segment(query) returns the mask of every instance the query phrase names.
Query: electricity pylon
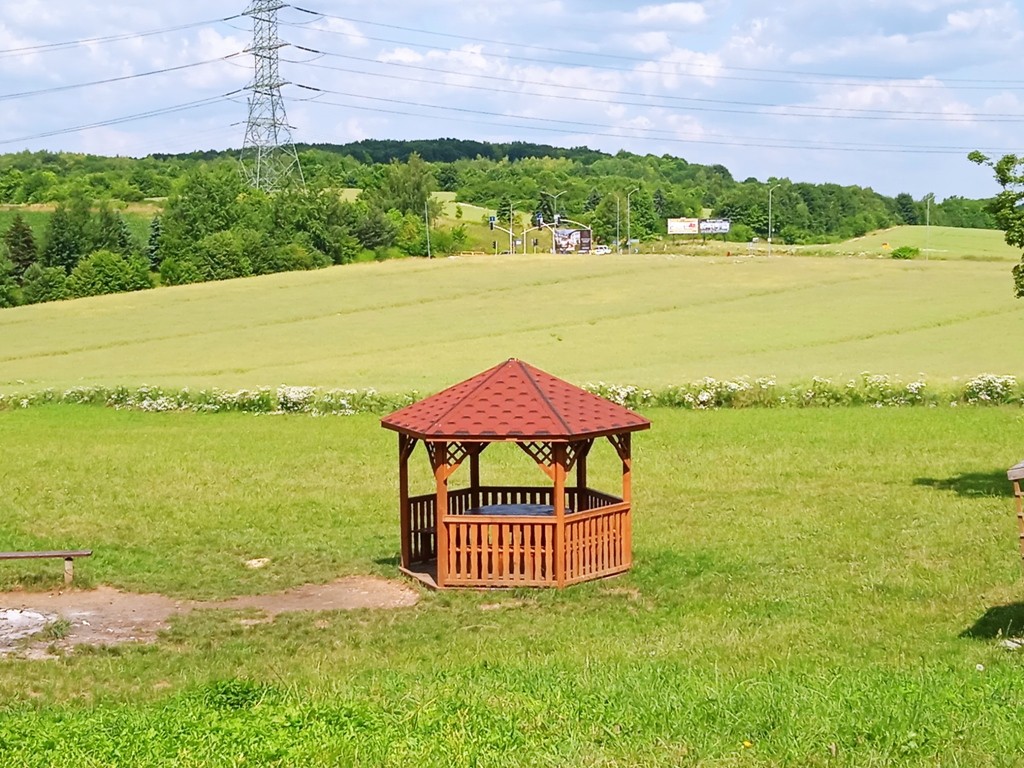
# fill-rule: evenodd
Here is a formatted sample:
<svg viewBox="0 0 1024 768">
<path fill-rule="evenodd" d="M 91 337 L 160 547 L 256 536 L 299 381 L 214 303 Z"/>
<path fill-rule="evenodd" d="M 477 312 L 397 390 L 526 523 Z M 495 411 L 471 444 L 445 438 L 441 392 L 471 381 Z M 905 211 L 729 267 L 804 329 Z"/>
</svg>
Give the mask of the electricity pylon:
<svg viewBox="0 0 1024 768">
<path fill-rule="evenodd" d="M 277 0 L 253 0 L 244 14 L 253 18 L 253 43 L 250 50 L 254 57 L 256 75 L 248 88 L 250 92 L 247 126 L 241 156 L 243 171 L 250 186 L 269 193 L 296 181 L 303 186 L 304 181 L 296 150 L 293 144 L 280 88 L 284 84 L 279 77 L 279 50 L 287 44 L 279 40 L 277 12 L 287 5 Z"/>
</svg>

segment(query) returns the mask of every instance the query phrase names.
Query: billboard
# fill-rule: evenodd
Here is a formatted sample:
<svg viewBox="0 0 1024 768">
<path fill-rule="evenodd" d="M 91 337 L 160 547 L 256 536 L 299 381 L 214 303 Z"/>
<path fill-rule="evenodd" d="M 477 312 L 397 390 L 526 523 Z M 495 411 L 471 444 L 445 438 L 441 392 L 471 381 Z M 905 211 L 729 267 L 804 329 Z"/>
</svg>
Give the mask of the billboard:
<svg viewBox="0 0 1024 768">
<path fill-rule="evenodd" d="M 557 253 L 568 253 L 577 251 L 580 241 L 580 231 L 573 229 L 554 229 L 553 233 L 555 244 L 555 249 Z"/>
<path fill-rule="evenodd" d="M 592 232 L 588 229 L 554 229 L 555 249 L 557 253 L 572 253 L 578 250 L 584 252 L 590 252 L 592 245 Z"/>
<path fill-rule="evenodd" d="M 731 221 L 722 219 L 706 219 L 699 222 L 699 232 L 702 234 L 725 234 L 730 233 Z"/>
<path fill-rule="evenodd" d="M 669 235 L 695 235 L 699 234 L 699 220 L 695 218 L 671 218 L 667 220 L 667 231 Z"/>
</svg>

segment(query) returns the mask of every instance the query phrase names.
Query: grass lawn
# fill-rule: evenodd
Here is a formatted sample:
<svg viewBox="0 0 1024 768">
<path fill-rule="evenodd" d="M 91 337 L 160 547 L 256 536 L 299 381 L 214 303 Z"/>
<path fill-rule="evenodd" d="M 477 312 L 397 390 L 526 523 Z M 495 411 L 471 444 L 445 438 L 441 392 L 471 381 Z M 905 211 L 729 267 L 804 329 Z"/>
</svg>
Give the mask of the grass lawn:
<svg viewBox="0 0 1024 768">
<path fill-rule="evenodd" d="M 782 258 L 700 258 L 659 255 L 575 257 L 542 254 L 372 263 L 0 310 L 0 391 L 9 392 L 86 384 L 237 388 L 286 384 L 431 392 L 511 357 L 519 357 L 574 382 L 601 381 L 655 387 L 704 377 L 775 376 L 784 384 L 814 376 L 855 377 L 866 371 L 943 381 L 985 373 L 1024 375 L 1024 365 L 1005 342 L 1024 333 L 1024 304 L 1014 299 L 1008 265 L 992 262 Z"/>
<path fill-rule="evenodd" d="M 808 246 L 799 250 L 816 251 L 840 254 L 861 254 L 887 256 L 895 249 L 902 246 L 917 247 L 921 252 L 917 259 L 958 259 L 1018 262 L 1022 256 L 1020 250 L 1006 244 L 1002 231 L 964 228 L 913 226 L 900 226 L 872 233 L 863 237 L 830 246 Z"/>
<path fill-rule="evenodd" d="M 997 408 L 857 410 L 652 411 L 654 429 L 635 438 L 635 569 L 623 577 L 557 592 L 425 593 L 416 609 L 280 616 L 273 624 L 241 625 L 238 614 L 206 610 L 178 620 L 157 645 L 82 652 L 56 662 L 0 661 L 0 749 L 5 765 L 313 765 L 458 766 L 1017 765 L 1024 750 L 1024 656 L 998 647 L 997 629 L 1021 633 L 1024 614 L 1016 524 L 1004 469 L 1024 455 L 1020 410 Z M 353 573 L 394 575 L 397 539 L 395 438 L 370 417 L 330 418 L 125 413 L 79 405 L 0 413 L 0 477 L 5 496 L 0 535 L 4 547 L 92 546 L 96 554 L 77 568 L 82 587 L 102 583 L 184 597 L 210 597 L 261 592 Z M 0 586 L 56 587 L 59 579 L 52 563 L 0 563 Z M 513 474 L 532 469 L 511 451 L 483 470 Z M 243 567 L 249 557 L 270 557 L 271 565 L 257 572 Z M 419 465 L 416 487 L 430 483 Z"/>
</svg>

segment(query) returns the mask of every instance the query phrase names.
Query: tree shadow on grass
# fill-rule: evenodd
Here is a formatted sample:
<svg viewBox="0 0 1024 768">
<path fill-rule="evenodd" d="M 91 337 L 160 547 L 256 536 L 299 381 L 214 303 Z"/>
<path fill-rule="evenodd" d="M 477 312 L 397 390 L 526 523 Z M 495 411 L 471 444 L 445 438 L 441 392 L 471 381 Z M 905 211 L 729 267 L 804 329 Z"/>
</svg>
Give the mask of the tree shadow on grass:
<svg viewBox="0 0 1024 768">
<path fill-rule="evenodd" d="M 1024 637 L 1024 603 L 1019 602 L 989 608 L 986 612 L 973 626 L 961 633 L 960 637 L 975 639 L 1017 638 Z"/>
<path fill-rule="evenodd" d="M 385 566 L 393 566 L 397 567 L 400 563 L 400 557 L 396 555 L 396 556 L 376 558 L 374 561 L 375 564 Z"/>
<path fill-rule="evenodd" d="M 984 472 L 964 473 L 943 479 L 931 478 L 914 478 L 914 485 L 934 488 L 935 490 L 951 491 L 960 496 L 973 498 L 980 497 L 1013 497 L 1012 483 L 1007 479 L 1006 470 L 999 470 L 991 472 Z"/>
</svg>

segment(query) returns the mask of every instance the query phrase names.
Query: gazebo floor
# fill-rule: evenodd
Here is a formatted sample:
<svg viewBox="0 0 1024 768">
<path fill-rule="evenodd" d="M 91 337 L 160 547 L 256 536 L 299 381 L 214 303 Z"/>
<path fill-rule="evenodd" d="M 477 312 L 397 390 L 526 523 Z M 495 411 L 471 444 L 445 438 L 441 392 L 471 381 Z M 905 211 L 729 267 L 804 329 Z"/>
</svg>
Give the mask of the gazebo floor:
<svg viewBox="0 0 1024 768">
<path fill-rule="evenodd" d="M 436 560 L 424 563 L 418 563 L 409 568 L 399 566 L 399 571 L 421 583 L 425 586 L 433 590 L 439 589 L 437 582 L 437 567 Z"/>
</svg>

